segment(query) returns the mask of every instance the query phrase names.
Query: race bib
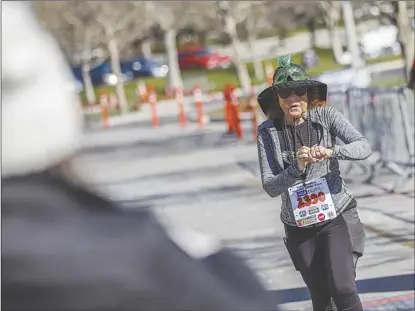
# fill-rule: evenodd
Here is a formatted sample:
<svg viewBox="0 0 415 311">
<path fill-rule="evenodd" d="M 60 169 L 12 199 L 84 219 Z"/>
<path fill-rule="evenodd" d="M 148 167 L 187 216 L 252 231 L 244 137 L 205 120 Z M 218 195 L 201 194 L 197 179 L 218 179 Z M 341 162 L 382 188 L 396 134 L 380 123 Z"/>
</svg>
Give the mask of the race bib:
<svg viewBox="0 0 415 311">
<path fill-rule="evenodd" d="M 304 227 L 325 221 L 336 217 L 336 212 L 328 186 L 325 178 L 320 178 L 305 182 L 305 184 L 298 184 L 288 189 L 292 207 L 296 222 L 298 227 Z"/>
</svg>

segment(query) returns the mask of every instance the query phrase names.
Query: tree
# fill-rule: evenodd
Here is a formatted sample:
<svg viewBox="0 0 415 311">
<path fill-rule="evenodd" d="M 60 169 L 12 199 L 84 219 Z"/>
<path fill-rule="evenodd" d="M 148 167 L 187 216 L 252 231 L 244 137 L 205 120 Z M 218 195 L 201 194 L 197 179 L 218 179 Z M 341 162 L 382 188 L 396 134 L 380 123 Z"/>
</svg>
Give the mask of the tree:
<svg viewBox="0 0 415 311">
<path fill-rule="evenodd" d="M 272 0 L 267 0 L 266 3 L 267 8 L 266 15 L 266 19 L 270 22 L 272 26 L 278 30 L 280 43 L 282 45 L 286 44 L 284 40 L 287 36 L 289 30 L 298 25 L 298 19 L 297 21 L 293 11 L 295 6 L 294 7 L 292 3 Z M 296 6 L 301 7 L 299 6 L 295 1 Z"/>
<path fill-rule="evenodd" d="M 170 90 L 179 89 L 183 89 L 183 81 L 180 70 L 178 59 L 178 53 L 176 41 L 178 31 L 188 23 L 190 15 L 191 16 L 198 12 L 192 12 L 190 3 L 179 1 L 148 1 L 146 4 L 147 13 L 154 18 L 154 23 L 158 25 L 163 32 L 164 43 L 167 54 L 167 60 L 169 68 L 168 79 L 168 86 Z"/>
<path fill-rule="evenodd" d="M 177 37 L 181 29 L 183 29 L 190 25 L 194 27 L 200 27 L 198 24 L 207 25 L 203 23 L 203 17 L 206 13 L 201 9 L 206 5 L 202 2 L 172 1 L 147 1 L 146 6 L 147 14 L 153 18 L 154 22 L 163 32 L 163 39 L 167 55 L 167 60 L 169 68 L 168 79 L 168 84 L 169 90 L 179 89 L 183 89 L 183 81 L 178 60 Z"/>
<path fill-rule="evenodd" d="M 87 95 L 89 103 L 95 101 L 92 84 L 89 76 L 91 53 L 94 47 L 103 43 L 106 45 L 110 57 L 112 72 L 116 78 L 116 92 L 122 113 L 128 112 L 128 104 L 125 93 L 123 79 L 121 74 L 120 57 L 120 46 L 123 47 L 129 44 L 133 36 L 127 36 L 125 31 L 140 19 L 140 10 L 131 2 L 116 2 L 74 0 L 72 1 L 50 2 L 37 2 L 40 6 L 40 14 L 48 17 L 48 24 L 55 25 L 59 25 L 59 27 L 53 27 L 59 41 L 64 43 L 63 46 L 68 47 L 72 50 L 69 54 L 73 55 L 80 51 L 83 76 Z M 54 7 L 55 12 L 46 14 L 48 9 Z M 71 39 L 62 39 L 67 37 L 71 37 Z"/>
<path fill-rule="evenodd" d="M 345 30 L 348 44 L 347 43 L 348 49 L 352 56 L 352 67 L 357 69 L 362 67 L 364 65 L 364 61 L 361 56 L 357 35 L 357 32 L 354 18 L 354 14 L 352 5 L 351 1 L 342 1 L 341 4 L 342 6 L 343 18 L 345 26 Z"/>
<path fill-rule="evenodd" d="M 136 12 L 133 23 L 132 23 L 126 28 L 122 30 L 120 34 L 122 35 L 123 39 L 122 41 L 124 46 L 122 47 L 129 47 L 130 44 L 136 48 L 139 48 L 141 56 L 148 58 L 152 57 L 152 47 L 151 45 L 153 36 L 152 35 L 152 29 L 155 24 L 154 18 L 149 14 L 148 14 L 151 3 L 148 1 L 131 1 L 131 3 L 134 7 L 134 12 Z"/>
<path fill-rule="evenodd" d="M 47 28 L 54 34 L 61 46 L 68 59 L 74 64 L 78 63 L 79 59 L 76 59 L 75 55 L 80 55 L 80 61 L 82 70 L 82 75 L 88 104 L 96 104 L 96 97 L 90 75 L 90 65 L 92 52 L 101 42 L 102 34 L 100 28 L 94 20 L 94 13 L 84 1 L 64 1 L 60 2 L 35 2 L 35 9 L 40 19 L 45 23 Z"/>
<path fill-rule="evenodd" d="M 128 113 L 128 104 L 125 93 L 123 77 L 121 73 L 120 56 L 120 48 L 119 50 L 120 39 L 118 36 L 122 31 L 135 22 L 138 14 L 135 6 L 130 2 L 123 1 L 121 2 L 97 1 L 83 1 L 94 13 L 93 17 L 103 29 L 104 36 L 111 62 L 112 73 L 116 76 L 116 93 L 121 110 L 121 113 Z M 127 42 L 123 41 L 124 45 Z"/>
<path fill-rule="evenodd" d="M 337 1 L 320 1 L 319 4 L 325 24 L 329 32 L 332 50 L 336 63 L 341 63 L 341 59 L 343 54 L 343 46 L 337 26 L 339 21 L 341 17 L 341 2 Z"/>
<path fill-rule="evenodd" d="M 219 15 L 221 16 L 224 30 L 230 38 L 231 44 L 233 51 L 233 61 L 236 67 L 237 73 L 242 89 L 246 93 L 250 92 L 251 86 L 251 80 L 245 63 L 242 58 L 241 43 L 237 33 L 237 20 L 234 16 L 235 12 L 240 12 L 249 7 L 250 3 L 245 3 L 242 1 L 236 1 L 231 3 L 231 1 L 218 1 L 216 2 Z"/>
<path fill-rule="evenodd" d="M 298 2 L 292 3 L 285 3 L 284 6 L 286 6 L 288 11 L 287 13 L 291 15 L 295 24 L 300 27 L 302 26 L 307 28 L 309 30 L 310 38 L 310 46 L 314 49 L 317 45 L 317 38 L 316 33 L 318 24 L 320 23 L 321 15 L 321 11 L 318 6 L 311 2 L 307 1 L 305 2 L 301 2 L 300 6 Z"/>
<path fill-rule="evenodd" d="M 248 44 L 251 52 L 251 56 L 254 67 L 254 73 L 256 80 L 260 81 L 264 80 L 265 76 L 264 68 L 262 64 L 262 60 L 259 53 L 256 52 L 255 46 L 255 42 L 257 39 L 257 34 L 259 30 L 264 16 L 265 16 L 266 7 L 262 2 L 262 5 L 256 5 L 252 2 L 250 2 L 250 7 L 248 7 L 247 14 L 245 21 L 245 26 L 247 34 Z"/>
<path fill-rule="evenodd" d="M 398 31 L 398 37 L 397 39 L 400 44 L 402 56 L 404 60 L 404 67 L 406 75 L 405 77 L 409 82 L 411 69 L 414 59 L 414 32 L 411 27 L 409 15 L 409 11 L 414 9 L 414 5 L 412 1 L 390 1 L 386 2 L 382 1 L 375 1 L 374 4 L 379 8 L 381 16 L 387 18 L 391 23 L 397 27 Z"/>
<path fill-rule="evenodd" d="M 90 74 L 92 53 L 93 49 L 101 43 L 102 35 L 101 29 L 98 26 L 93 20 L 94 12 L 86 5 L 84 1 L 68 1 L 63 9 L 63 13 L 62 15 L 65 20 L 73 29 L 75 42 L 79 45 L 76 52 L 81 51 L 81 59 L 82 75 L 84 83 L 88 104 L 94 104 L 96 101 L 95 94 Z"/>
</svg>

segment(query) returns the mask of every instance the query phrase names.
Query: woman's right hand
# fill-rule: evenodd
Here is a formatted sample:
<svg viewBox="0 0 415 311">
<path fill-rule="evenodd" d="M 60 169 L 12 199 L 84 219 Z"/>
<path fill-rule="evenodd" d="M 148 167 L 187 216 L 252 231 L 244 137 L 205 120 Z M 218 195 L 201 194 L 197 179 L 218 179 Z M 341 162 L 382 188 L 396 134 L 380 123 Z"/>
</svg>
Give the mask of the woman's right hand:
<svg viewBox="0 0 415 311">
<path fill-rule="evenodd" d="M 314 161 L 310 156 L 310 148 L 306 146 L 302 146 L 304 147 L 299 148 L 296 155 L 297 162 L 297 166 L 301 171 L 304 170 L 307 164 Z"/>
</svg>

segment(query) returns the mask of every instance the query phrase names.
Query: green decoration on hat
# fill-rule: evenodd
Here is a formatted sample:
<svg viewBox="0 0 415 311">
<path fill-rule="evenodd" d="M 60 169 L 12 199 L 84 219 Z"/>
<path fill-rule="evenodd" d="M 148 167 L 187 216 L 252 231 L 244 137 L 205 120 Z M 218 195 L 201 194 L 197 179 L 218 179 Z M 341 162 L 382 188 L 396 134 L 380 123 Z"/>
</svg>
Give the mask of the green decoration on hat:
<svg viewBox="0 0 415 311">
<path fill-rule="evenodd" d="M 285 56 L 281 56 L 277 58 L 279 66 L 276 70 L 273 85 L 275 86 L 288 81 L 294 81 L 307 80 L 308 76 L 304 69 L 297 65 L 291 63 L 291 58 L 290 54 Z"/>
<path fill-rule="evenodd" d="M 278 60 L 278 65 L 281 67 L 286 67 L 290 66 L 291 62 L 291 55 L 285 55 L 287 56 L 282 56 L 278 57 L 277 62 Z"/>
</svg>

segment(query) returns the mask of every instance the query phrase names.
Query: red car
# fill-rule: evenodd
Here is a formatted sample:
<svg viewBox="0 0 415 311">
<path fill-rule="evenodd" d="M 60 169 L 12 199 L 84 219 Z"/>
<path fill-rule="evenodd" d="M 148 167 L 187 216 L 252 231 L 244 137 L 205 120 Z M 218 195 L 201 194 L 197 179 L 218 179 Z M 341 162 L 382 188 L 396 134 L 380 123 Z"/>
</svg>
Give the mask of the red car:
<svg viewBox="0 0 415 311">
<path fill-rule="evenodd" d="M 227 68 L 232 65 L 232 61 L 230 57 L 213 51 L 209 49 L 203 48 L 196 48 L 194 49 L 188 49 L 179 51 L 179 65 L 181 69 L 204 68 L 208 69 L 223 68 Z"/>
</svg>

